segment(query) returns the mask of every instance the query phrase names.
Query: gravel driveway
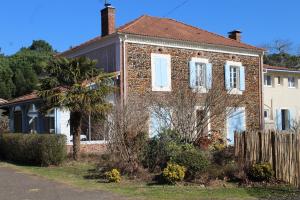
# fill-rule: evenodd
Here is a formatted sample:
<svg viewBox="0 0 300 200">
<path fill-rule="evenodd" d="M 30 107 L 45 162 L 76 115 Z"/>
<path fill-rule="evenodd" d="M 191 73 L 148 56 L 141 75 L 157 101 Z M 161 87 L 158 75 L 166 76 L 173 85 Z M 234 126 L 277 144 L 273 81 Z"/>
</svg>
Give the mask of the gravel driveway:
<svg viewBox="0 0 300 200">
<path fill-rule="evenodd" d="M 0 168 L 0 199 L 3 200 L 120 200 L 127 199 L 108 192 L 96 191 L 84 191 L 70 187 L 66 185 L 54 182 L 35 176 L 24 174 L 8 168 Z"/>
</svg>

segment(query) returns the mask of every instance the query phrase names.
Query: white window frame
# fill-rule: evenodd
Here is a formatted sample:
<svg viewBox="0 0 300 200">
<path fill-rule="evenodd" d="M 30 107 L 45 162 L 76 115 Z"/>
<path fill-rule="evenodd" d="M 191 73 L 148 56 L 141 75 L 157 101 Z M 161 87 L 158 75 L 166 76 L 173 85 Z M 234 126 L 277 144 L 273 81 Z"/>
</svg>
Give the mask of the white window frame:
<svg viewBox="0 0 300 200">
<path fill-rule="evenodd" d="M 288 88 L 292 88 L 292 89 L 296 88 L 296 78 L 292 76 L 288 77 Z M 292 80 L 293 78 L 294 82 L 289 81 Z M 290 84 L 293 83 L 293 85 Z"/>
<path fill-rule="evenodd" d="M 206 72 L 207 68 L 208 63 L 209 65 L 209 60 L 204 58 L 200 58 L 194 57 L 190 60 L 194 62 L 195 62 L 196 68 L 198 63 L 199 64 L 201 65 L 201 64 L 205 65 L 204 68 L 205 68 L 203 76 L 204 80 L 204 84 L 202 86 L 198 85 L 197 84 L 195 88 L 193 88 L 193 92 L 194 91 L 202 93 L 206 93 L 208 92 L 207 87 L 207 76 L 206 78 L 207 74 Z M 197 74 L 197 81 L 199 81 L 199 74 Z M 198 68 L 197 71 L 199 71 Z"/>
<path fill-rule="evenodd" d="M 264 74 L 264 86 L 267 87 L 272 87 L 273 85 L 273 80 L 272 76 L 268 74 Z M 267 77 L 270 77 L 270 85 L 268 85 L 268 82 Z"/>
<path fill-rule="evenodd" d="M 159 54 L 151 53 L 151 73 L 152 87 L 152 91 L 170 91 L 172 90 L 171 85 L 171 55 L 167 54 Z M 167 76 L 168 82 L 169 84 L 165 87 L 157 87 L 155 84 L 155 58 L 163 58 L 167 59 Z"/>
<path fill-rule="evenodd" d="M 243 91 L 241 91 L 239 86 L 240 82 L 240 73 L 238 70 L 237 84 L 237 88 L 231 88 L 229 91 L 230 94 L 238 95 L 242 95 L 243 93 Z M 226 65 L 229 65 L 230 67 L 230 72 L 229 76 L 231 77 L 231 67 L 235 67 L 239 69 L 239 68 L 243 66 L 241 62 L 230 61 L 226 61 Z M 246 77 L 246 74 L 245 75 Z M 231 80 L 230 81 L 231 83 Z"/>
</svg>

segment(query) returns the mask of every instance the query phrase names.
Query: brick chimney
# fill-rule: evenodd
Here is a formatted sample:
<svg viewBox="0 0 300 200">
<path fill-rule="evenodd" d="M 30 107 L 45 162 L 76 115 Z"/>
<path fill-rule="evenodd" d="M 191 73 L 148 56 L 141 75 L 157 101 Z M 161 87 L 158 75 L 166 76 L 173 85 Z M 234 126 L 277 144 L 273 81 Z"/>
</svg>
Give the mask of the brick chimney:
<svg viewBox="0 0 300 200">
<path fill-rule="evenodd" d="M 102 11 L 101 9 L 101 19 L 102 33 L 102 37 L 108 35 L 109 35 L 115 32 L 115 8 L 108 3 L 107 4 L 106 2 L 105 7 Z"/>
<path fill-rule="evenodd" d="M 229 38 L 235 40 L 239 42 L 241 42 L 241 33 L 243 33 L 239 30 L 234 30 L 230 32 L 229 31 L 228 36 Z"/>
</svg>

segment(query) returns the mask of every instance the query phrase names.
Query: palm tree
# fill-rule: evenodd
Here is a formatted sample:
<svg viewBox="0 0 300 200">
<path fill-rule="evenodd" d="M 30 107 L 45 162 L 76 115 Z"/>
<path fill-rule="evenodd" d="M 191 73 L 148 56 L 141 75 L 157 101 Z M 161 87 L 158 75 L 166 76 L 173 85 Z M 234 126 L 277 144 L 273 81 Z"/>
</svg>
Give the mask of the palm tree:
<svg viewBox="0 0 300 200">
<path fill-rule="evenodd" d="M 47 76 L 41 80 L 41 89 L 38 93 L 39 95 L 45 102 L 43 110 L 48 110 L 55 107 L 59 107 L 70 111 L 70 121 L 71 133 L 73 136 L 73 156 L 74 160 L 78 160 L 80 155 L 80 144 L 81 126 L 83 115 L 87 114 L 89 115 L 104 116 L 111 109 L 112 105 L 106 101 L 106 97 L 112 92 L 114 87 L 112 81 L 113 74 L 106 73 L 96 68 L 96 62 L 83 57 L 79 58 L 71 59 L 60 57 L 54 59 L 50 65 L 46 69 Z"/>
</svg>

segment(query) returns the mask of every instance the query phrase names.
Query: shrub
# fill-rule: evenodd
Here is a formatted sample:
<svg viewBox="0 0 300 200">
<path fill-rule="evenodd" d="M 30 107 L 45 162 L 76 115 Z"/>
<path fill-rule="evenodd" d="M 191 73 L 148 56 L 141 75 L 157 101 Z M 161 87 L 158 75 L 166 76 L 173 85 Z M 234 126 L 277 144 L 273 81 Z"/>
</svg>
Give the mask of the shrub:
<svg viewBox="0 0 300 200">
<path fill-rule="evenodd" d="M 205 152 L 198 150 L 200 149 L 192 148 L 190 149 L 185 149 L 172 158 L 172 162 L 173 162 L 186 167 L 187 169 L 188 174 L 193 177 L 195 177 L 196 174 L 202 173 L 206 171 L 209 165 L 209 161 L 207 157 L 204 153 Z"/>
<path fill-rule="evenodd" d="M 156 137 L 152 138 L 148 143 L 144 150 L 143 163 L 144 167 L 149 168 L 150 171 L 154 171 L 158 166 L 161 169 L 165 168 L 170 160 L 170 158 L 177 154 L 177 153 L 181 151 L 181 147 L 182 145 L 180 142 L 178 135 L 173 131 L 169 130 L 165 130 Z"/>
<path fill-rule="evenodd" d="M 234 151 L 233 147 L 227 147 L 225 148 L 216 148 L 212 151 L 213 161 L 215 163 L 219 165 L 223 166 L 230 163 L 234 161 Z"/>
<path fill-rule="evenodd" d="M 270 163 L 258 163 L 260 164 L 255 164 L 249 168 L 248 172 L 248 176 L 250 180 L 257 181 L 270 181 L 273 176 L 274 176 L 274 172 Z"/>
<path fill-rule="evenodd" d="M 171 184 L 175 184 L 176 182 L 181 181 L 184 179 L 186 170 L 185 167 L 181 166 L 177 164 L 172 163 L 168 163 L 167 167 L 164 169 L 162 174 L 165 181 Z"/>
<path fill-rule="evenodd" d="M 116 169 L 112 169 L 112 170 L 105 173 L 106 178 L 109 182 L 118 183 L 121 181 L 121 177 L 120 172 Z"/>
<path fill-rule="evenodd" d="M 66 149 L 66 140 L 65 136 L 61 135 L 39 134 L 2 134 L 0 137 L 0 153 L 3 159 L 19 163 L 26 164 L 38 165 L 42 166 L 57 165 L 61 164 L 65 159 L 67 154 Z"/>
</svg>

